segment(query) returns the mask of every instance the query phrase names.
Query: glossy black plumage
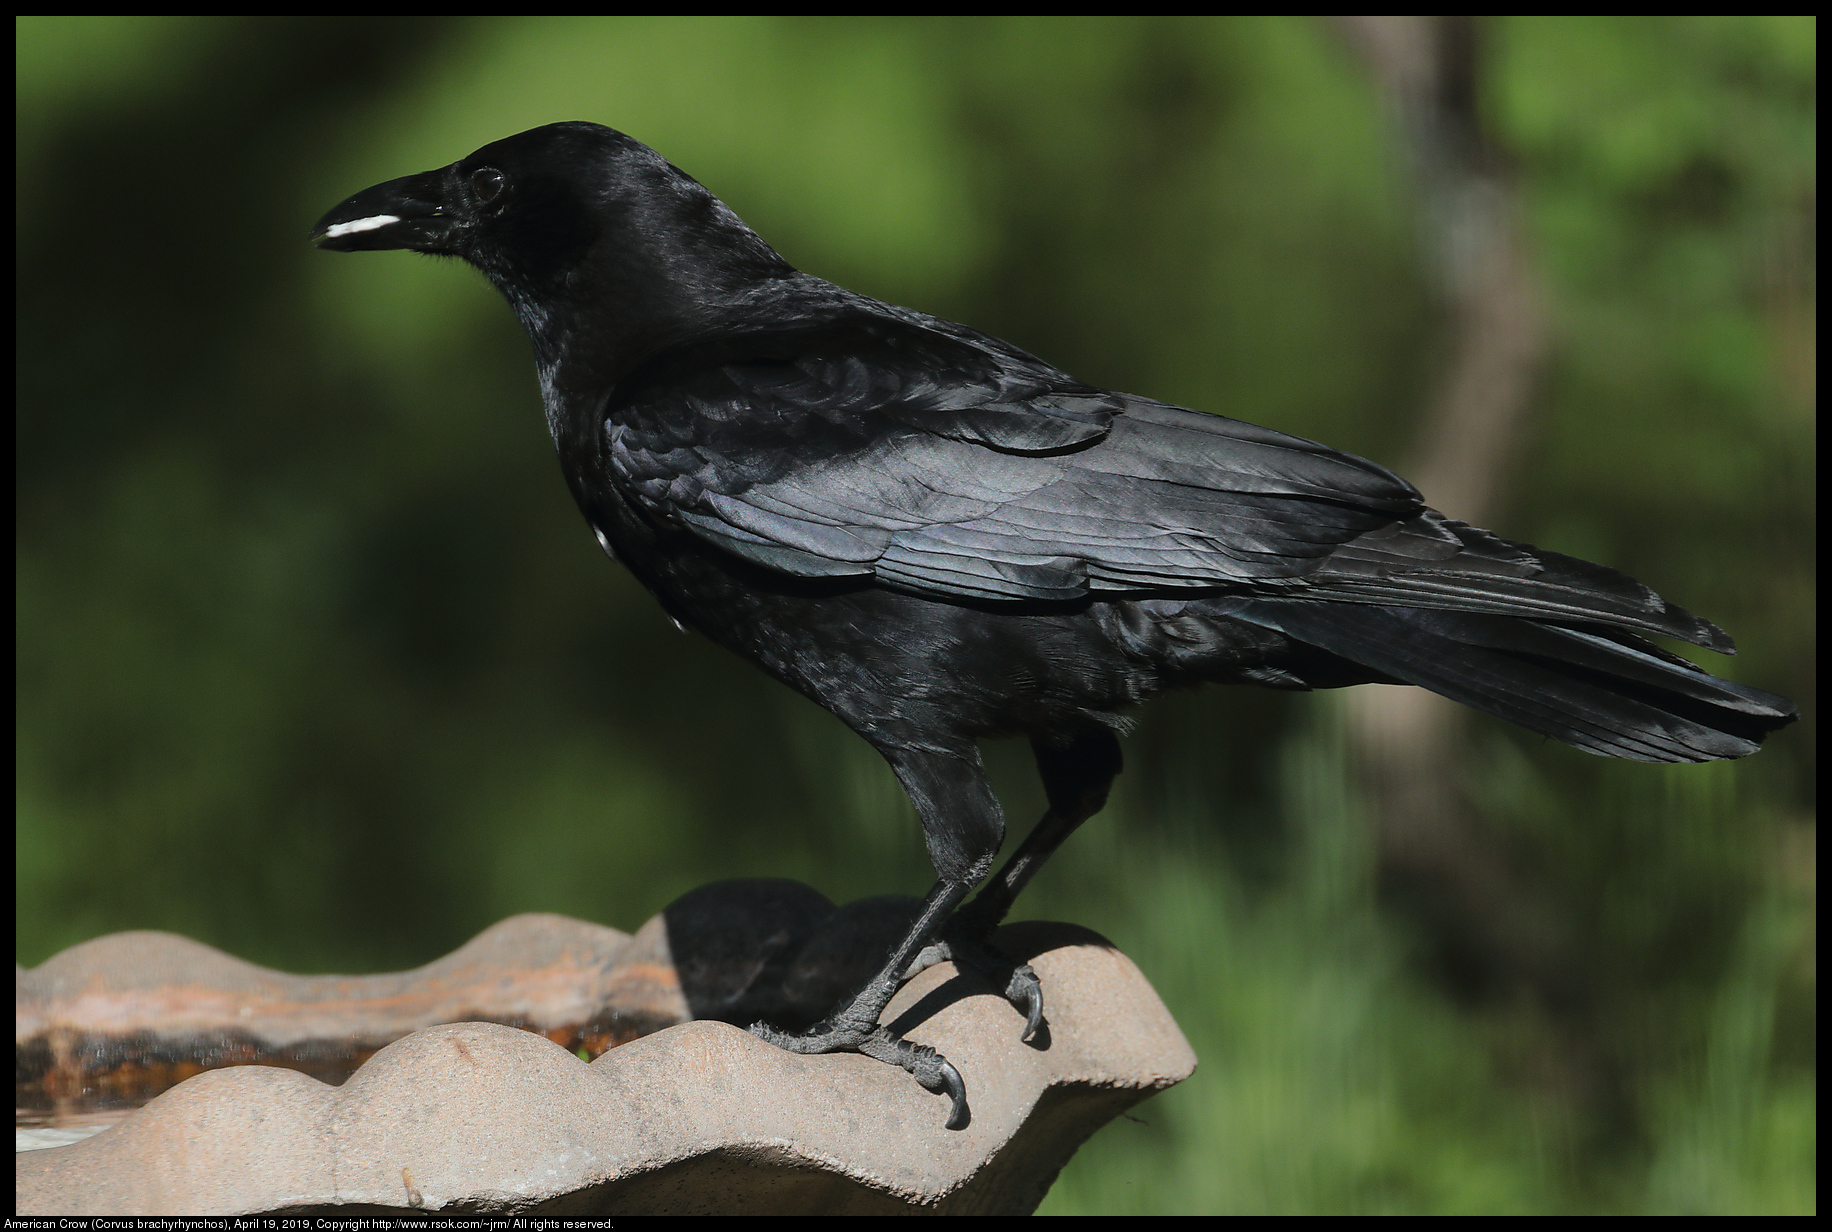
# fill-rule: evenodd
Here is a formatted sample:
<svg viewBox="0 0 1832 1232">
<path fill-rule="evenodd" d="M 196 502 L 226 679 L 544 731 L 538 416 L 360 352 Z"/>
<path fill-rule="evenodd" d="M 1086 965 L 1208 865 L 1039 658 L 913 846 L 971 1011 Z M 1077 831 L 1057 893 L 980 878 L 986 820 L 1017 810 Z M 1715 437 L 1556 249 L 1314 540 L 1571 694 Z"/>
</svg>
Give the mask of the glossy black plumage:
<svg viewBox="0 0 1832 1232">
<path fill-rule="evenodd" d="M 897 1062 L 955 1099 L 950 1124 L 964 1117 L 960 1078 L 945 1061 L 878 1028 L 875 1019 L 906 970 L 948 956 L 997 972 L 1035 1030 L 1041 1005 L 1034 978 L 979 944 L 1042 859 L 1103 802 L 1119 763 L 1117 715 L 1165 687 L 1215 681 L 1310 689 L 1368 682 L 1414 683 L 1591 752 L 1663 763 L 1743 756 L 1794 715 L 1786 699 L 1714 677 L 1637 636 L 1657 633 L 1729 653 L 1727 635 L 1616 571 L 1498 538 L 1428 509 L 1411 485 L 1377 465 L 1270 429 L 1088 386 L 1019 349 L 956 324 L 868 299 L 794 270 L 705 189 L 640 143 L 599 125 L 552 124 L 485 147 L 450 167 L 371 188 L 329 212 L 315 234 L 329 248 L 408 248 L 466 258 L 503 290 L 533 341 L 550 425 L 571 490 L 606 551 L 633 571 L 677 621 L 722 643 L 833 711 L 885 755 L 916 805 L 940 880 L 912 930 L 861 995 L 809 1036 L 758 1031 L 802 1052 L 854 1048 Z M 984 894 L 956 913 L 999 849 L 1004 822 L 981 769 L 975 740 L 1005 733 L 1031 738 L 1052 810 Z"/>
</svg>

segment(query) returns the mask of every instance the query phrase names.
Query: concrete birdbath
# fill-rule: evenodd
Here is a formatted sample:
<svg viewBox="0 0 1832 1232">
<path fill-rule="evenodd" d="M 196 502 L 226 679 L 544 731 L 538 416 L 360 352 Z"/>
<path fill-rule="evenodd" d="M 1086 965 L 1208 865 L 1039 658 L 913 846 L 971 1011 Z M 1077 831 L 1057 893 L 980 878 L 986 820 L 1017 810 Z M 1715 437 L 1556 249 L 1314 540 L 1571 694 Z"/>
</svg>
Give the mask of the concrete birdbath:
<svg viewBox="0 0 1832 1232">
<path fill-rule="evenodd" d="M 902 988 L 882 1020 L 948 1055 L 968 1083 L 971 1119 L 959 1132 L 943 1128 L 949 1105 L 899 1070 L 858 1055 L 796 1056 L 759 1041 L 733 1022 L 811 1022 L 860 981 L 909 919 L 914 900 L 876 898 L 838 908 L 797 882 L 716 883 L 683 897 L 632 935 L 555 915 L 513 916 L 445 958 L 407 973 L 358 977 L 284 975 L 168 933 L 123 933 L 86 942 L 18 975 L 17 1034 L 21 1152 L 16 1157 L 16 1210 L 22 1214 L 480 1213 L 530 1215 L 741 1213 L 1029 1213 L 1074 1151 L 1109 1118 L 1191 1074 L 1196 1060 L 1165 1007 L 1134 965 L 1099 936 L 1068 924 L 1024 923 L 1001 928 L 995 944 L 1037 970 L 1046 994 L 1047 1029 L 1026 1045 L 1018 1013 L 979 978 L 943 963 Z M 97 1107 L 151 1099 L 91 1134 Z"/>
</svg>

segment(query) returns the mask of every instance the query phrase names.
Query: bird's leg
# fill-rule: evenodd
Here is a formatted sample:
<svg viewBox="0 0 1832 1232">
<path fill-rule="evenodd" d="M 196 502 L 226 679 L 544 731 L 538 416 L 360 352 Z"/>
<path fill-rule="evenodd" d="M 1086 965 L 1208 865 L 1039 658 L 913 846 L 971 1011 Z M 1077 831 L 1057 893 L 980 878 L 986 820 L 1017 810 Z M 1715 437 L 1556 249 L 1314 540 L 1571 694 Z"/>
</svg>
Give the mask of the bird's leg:
<svg viewBox="0 0 1832 1232">
<path fill-rule="evenodd" d="M 917 919 L 881 968 L 847 1003 L 806 1033 L 788 1033 L 760 1022 L 748 1030 L 770 1043 L 801 1054 L 855 1051 L 904 1068 L 931 1092 L 946 1092 L 952 1101 L 946 1127 L 957 1130 L 966 1124 L 965 1084 L 955 1067 L 934 1049 L 908 1042 L 877 1020 L 909 975 L 915 958 L 927 948 L 989 868 L 1003 837 L 1003 818 L 973 746 L 952 754 L 896 749 L 882 750 L 909 794 L 923 823 L 929 851 L 940 877 L 924 901 Z"/>
<path fill-rule="evenodd" d="M 949 960 L 974 968 L 1002 989 L 1005 996 L 1026 1018 L 1021 1040 L 1029 1041 L 1042 1025 L 1043 1007 L 1040 983 L 1031 967 L 996 954 L 987 943 L 993 930 L 1007 914 L 1020 891 L 1068 836 L 1105 804 L 1113 779 L 1123 766 L 1120 748 L 1110 728 L 1092 726 L 1078 730 L 1068 741 L 1059 743 L 1036 738 L 1031 742 L 1051 806 L 1013 855 L 973 901 L 956 912 L 935 942 L 922 949 L 904 974 L 906 979 L 939 962 Z"/>
<path fill-rule="evenodd" d="M 1007 1000 L 1026 1017 L 1020 1037 L 1025 1042 L 1033 1038 L 1043 1023 L 1043 1006 L 1040 983 L 1029 963 L 1016 962 L 994 951 L 987 942 L 992 931 L 1006 914 L 1020 889 L 1079 823 L 1063 819 L 1052 809 L 1045 814 L 1024 842 L 976 898 L 954 914 L 941 935 L 917 954 L 901 975 L 906 980 L 945 960 L 975 970 L 1001 991 Z"/>
<path fill-rule="evenodd" d="M 915 924 L 878 973 L 827 1019 L 805 1033 L 786 1032 L 761 1022 L 750 1025 L 749 1031 L 763 1040 L 793 1052 L 805 1054 L 856 1051 L 907 1070 L 927 1090 L 950 1095 L 951 1105 L 947 1128 L 959 1128 L 965 1124 L 965 1085 L 956 1068 L 934 1049 L 909 1042 L 878 1023 L 879 1016 L 904 981 L 913 956 L 922 949 L 972 888 L 972 883 L 941 881 L 928 893 Z"/>
</svg>

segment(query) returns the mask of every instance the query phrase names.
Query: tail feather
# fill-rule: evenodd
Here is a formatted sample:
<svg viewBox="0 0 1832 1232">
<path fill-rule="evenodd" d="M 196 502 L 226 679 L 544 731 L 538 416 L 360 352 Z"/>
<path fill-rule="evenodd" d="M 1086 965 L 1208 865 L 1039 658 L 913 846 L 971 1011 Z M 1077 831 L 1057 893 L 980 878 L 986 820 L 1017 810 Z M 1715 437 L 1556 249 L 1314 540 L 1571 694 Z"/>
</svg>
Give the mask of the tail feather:
<svg viewBox="0 0 1832 1232">
<path fill-rule="evenodd" d="M 1600 621 L 1627 629 L 1673 637 L 1726 654 L 1735 654 L 1734 641 L 1719 627 L 1667 601 L 1634 578 L 1607 567 L 1509 540 L 1426 509 L 1408 521 L 1385 526 L 1341 545 L 1306 581 L 1309 595 L 1332 600 L 1517 616 L 1561 623 Z"/>
<path fill-rule="evenodd" d="M 1651 762 L 1692 762 L 1742 757 L 1757 751 L 1765 734 L 1794 720 L 1796 709 L 1786 698 L 1720 678 L 1633 635 L 1591 624 L 1568 626 L 1511 616 L 1315 600 L 1229 599 L 1216 604 L 1228 615 L 1267 627 L 1388 676 L 1418 686 L 1595 754 Z"/>
</svg>

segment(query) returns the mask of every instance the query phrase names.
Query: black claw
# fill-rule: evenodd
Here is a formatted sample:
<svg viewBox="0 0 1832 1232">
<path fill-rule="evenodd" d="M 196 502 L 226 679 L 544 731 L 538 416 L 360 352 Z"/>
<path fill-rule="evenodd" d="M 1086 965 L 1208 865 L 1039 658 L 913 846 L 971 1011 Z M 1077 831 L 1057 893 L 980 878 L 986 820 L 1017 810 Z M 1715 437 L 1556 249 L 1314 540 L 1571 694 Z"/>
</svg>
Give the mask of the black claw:
<svg viewBox="0 0 1832 1232">
<path fill-rule="evenodd" d="M 966 1125 L 968 1114 L 964 1081 L 954 1066 L 944 1058 L 938 1056 L 940 1081 L 951 1098 L 951 1109 L 944 1127 L 950 1130 L 960 1130 Z"/>
<path fill-rule="evenodd" d="M 959 1130 L 967 1121 L 966 1090 L 964 1080 L 952 1063 L 931 1047 L 910 1042 L 882 1026 L 859 1043 L 857 1051 L 902 1068 L 928 1091 L 948 1094 L 952 1105 L 945 1127 Z"/>
<path fill-rule="evenodd" d="M 852 1050 L 903 1069 L 928 1091 L 948 1094 L 952 1105 L 945 1126 L 953 1131 L 964 1127 L 968 1118 L 965 1081 L 952 1063 L 930 1046 L 911 1043 L 882 1025 L 865 1034 L 827 1025 L 799 1035 L 784 1032 L 761 1021 L 748 1027 L 749 1032 L 783 1049 L 805 1055 Z M 1041 1020 L 1041 998 L 1035 1002 L 1034 1018 Z"/>
<path fill-rule="evenodd" d="M 1021 1042 L 1028 1043 L 1037 1035 L 1043 1023 L 1044 1007 L 1040 986 L 1034 977 L 1027 983 L 1018 995 L 1009 997 L 1013 1004 L 1024 1010 L 1026 1017 L 1026 1021 L 1020 1037 Z"/>
<path fill-rule="evenodd" d="M 1043 1024 L 1044 1009 L 1040 981 L 1029 964 L 1015 963 L 1001 955 L 983 940 L 976 937 L 958 918 L 950 928 L 954 936 L 937 940 L 920 951 L 903 972 L 902 979 L 907 982 L 921 972 L 941 962 L 952 961 L 962 968 L 976 971 L 995 985 L 1001 973 L 1008 973 L 1003 997 L 1026 1018 L 1020 1037 L 1021 1042 L 1029 1042 L 1036 1037 Z"/>
</svg>

